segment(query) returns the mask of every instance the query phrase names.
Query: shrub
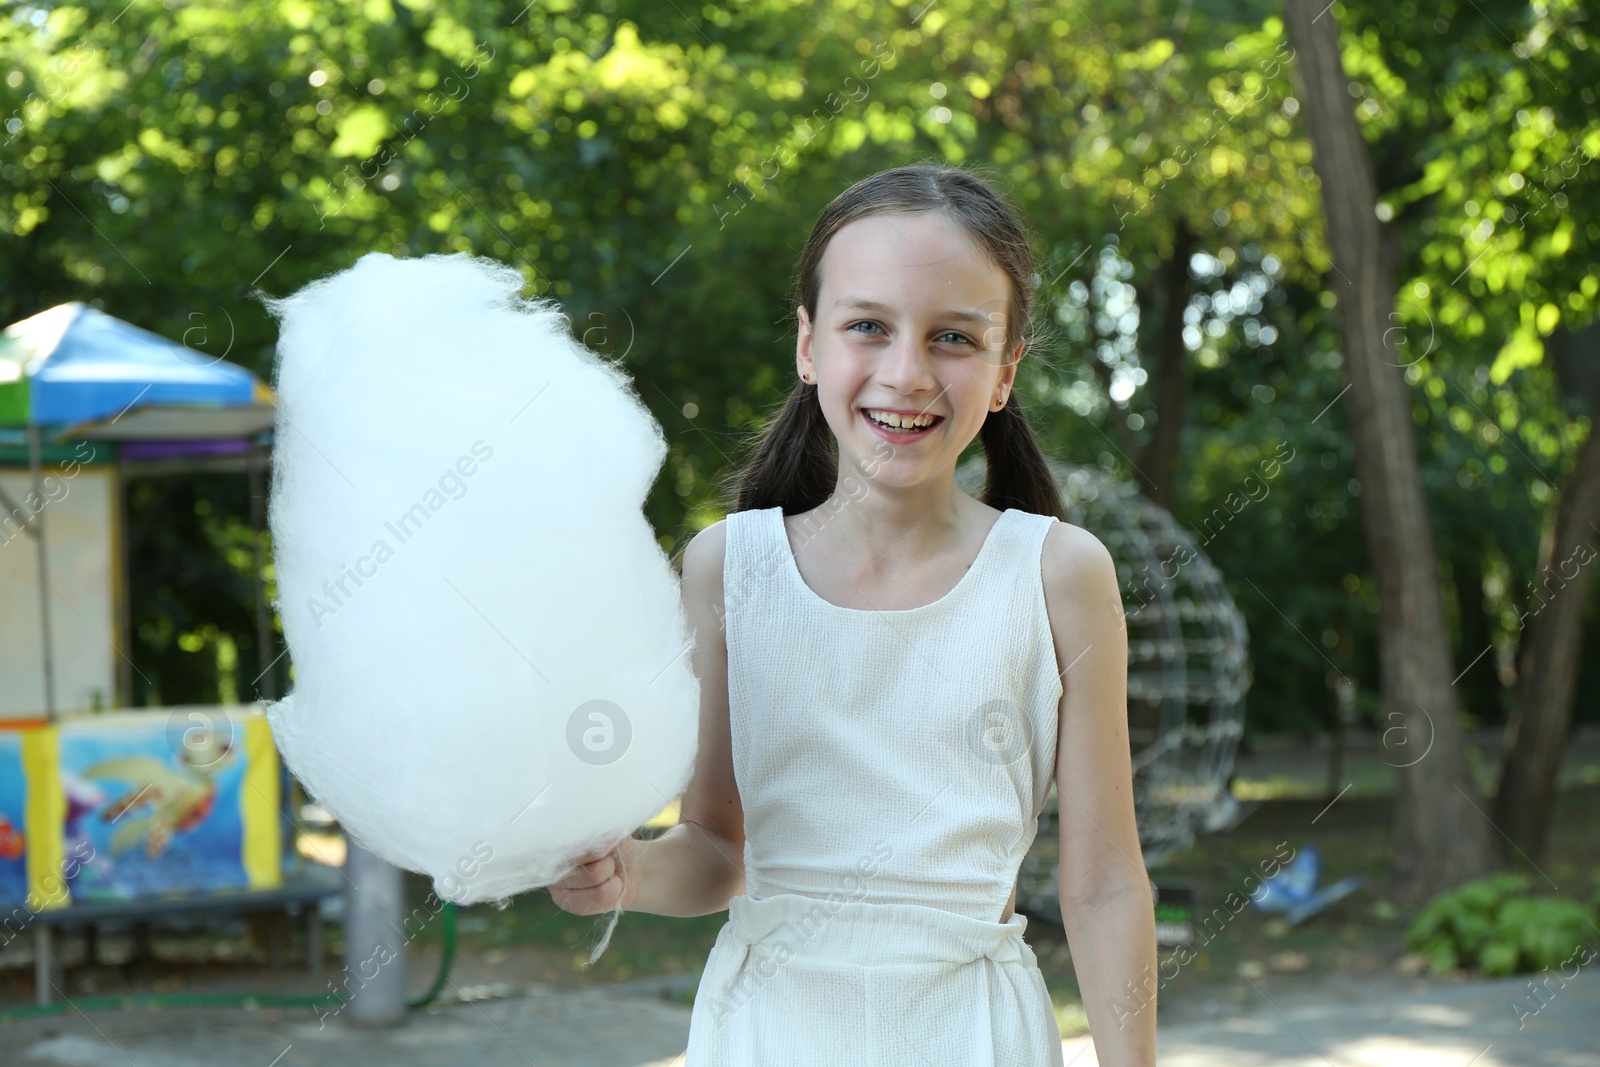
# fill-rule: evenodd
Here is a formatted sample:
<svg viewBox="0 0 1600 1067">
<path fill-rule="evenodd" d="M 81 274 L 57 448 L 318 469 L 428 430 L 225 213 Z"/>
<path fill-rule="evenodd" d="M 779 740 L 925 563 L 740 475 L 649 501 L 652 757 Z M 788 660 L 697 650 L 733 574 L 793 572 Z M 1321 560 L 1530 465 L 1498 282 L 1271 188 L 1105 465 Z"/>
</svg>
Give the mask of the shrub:
<svg viewBox="0 0 1600 1067">
<path fill-rule="evenodd" d="M 1594 918 L 1590 909 L 1568 898 L 1527 896 L 1528 878 L 1517 874 L 1502 874 L 1467 883 L 1434 899 L 1420 912 L 1407 931 L 1407 948 L 1427 958 L 1431 970 L 1439 974 L 1459 967 L 1479 969 L 1485 976 L 1529 972 L 1561 965 L 1583 942 Z"/>
</svg>

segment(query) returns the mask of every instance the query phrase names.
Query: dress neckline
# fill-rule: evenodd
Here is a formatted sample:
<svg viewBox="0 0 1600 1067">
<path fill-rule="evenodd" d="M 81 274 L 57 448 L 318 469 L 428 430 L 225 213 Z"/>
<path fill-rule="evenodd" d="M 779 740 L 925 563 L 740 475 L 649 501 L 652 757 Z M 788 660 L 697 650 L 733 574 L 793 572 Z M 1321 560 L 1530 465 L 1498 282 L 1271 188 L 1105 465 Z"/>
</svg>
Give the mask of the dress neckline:
<svg viewBox="0 0 1600 1067">
<path fill-rule="evenodd" d="M 934 609 L 953 601 L 973 580 L 973 576 L 991 553 L 998 539 L 997 531 L 1017 509 L 1005 508 L 987 532 L 978 552 L 964 574 L 950 590 L 933 602 L 904 609 L 867 609 L 846 607 L 827 600 L 810 587 L 801 574 L 788 535 L 781 505 L 771 508 L 776 535 L 781 545 L 789 573 L 807 598 L 825 609 L 844 614 L 863 616 L 906 616 Z"/>
</svg>

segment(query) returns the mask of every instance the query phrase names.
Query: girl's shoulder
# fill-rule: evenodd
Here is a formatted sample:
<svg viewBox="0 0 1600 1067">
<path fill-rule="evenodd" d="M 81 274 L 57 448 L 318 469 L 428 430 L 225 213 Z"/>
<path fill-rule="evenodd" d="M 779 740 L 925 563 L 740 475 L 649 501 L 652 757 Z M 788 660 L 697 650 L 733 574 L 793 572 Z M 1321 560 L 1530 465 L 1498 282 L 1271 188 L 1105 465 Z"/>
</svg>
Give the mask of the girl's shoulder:
<svg viewBox="0 0 1600 1067">
<path fill-rule="evenodd" d="M 1103 701 L 1108 707 L 1125 698 L 1116 696 L 1119 688 L 1125 693 L 1127 661 L 1127 629 L 1119 579 L 1113 557 L 1100 540 L 1085 529 L 1060 521 L 1050 524 L 1041 556 L 1045 605 L 1063 691 L 1062 716 L 1066 714 L 1066 697 L 1068 693 L 1091 694 L 1090 701 Z M 1070 671 L 1073 682 L 1066 682 Z"/>
<path fill-rule="evenodd" d="M 1119 583 L 1114 561 L 1109 551 L 1097 537 L 1086 529 L 1067 522 L 1057 521 L 1048 526 L 1041 555 L 1041 569 L 1047 601 L 1052 608 L 1058 606 L 1069 612 L 1087 606 L 1120 605 Z"/>
<path fill-rule="evenodd" d="M 703 594 L 720 593 L 727 543 L 727 519 L 719 519 L 693 535 L 681 551 L 681 579 L 686 589 L 693 589 Z"/>
</svg>

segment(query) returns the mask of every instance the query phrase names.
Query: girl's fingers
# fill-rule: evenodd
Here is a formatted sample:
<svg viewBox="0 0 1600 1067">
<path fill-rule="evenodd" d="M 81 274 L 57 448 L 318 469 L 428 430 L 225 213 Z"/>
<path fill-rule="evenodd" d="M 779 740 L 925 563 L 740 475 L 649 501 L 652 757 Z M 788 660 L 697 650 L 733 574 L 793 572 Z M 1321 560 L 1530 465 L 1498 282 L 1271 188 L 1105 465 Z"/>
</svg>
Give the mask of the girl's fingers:
<svg viewBox="0 0 1600 1067">
<path fill-rule="evenodd" d="M 580 865 L 591 865 L 607 857 L 614 857 L 617 851 L 615 847 L 612 848 L 593 851 L 584 854 L 579 857 L 577 861 Z"/>
<path fill-rule="evenodd" d="M 554 884 L 568 889 L 579 890 L 591 889 L 599 886 L 617 874 L 615 859 L 607 852 L 594 859 L 580 862 L 578 867 Z"/>
<path fill-rule="evenodd" d="M 586 880 L 583 887 L 591 887 L 600 885 L 613 876 L 615 872 L 615 862 L 606 854 L 592 861 L 585 863 L 580 868 Z"/>
<path fill-rule="evenodd" d="M 587 853 L 579 857 L 575 868 L 565 876 L 549 885 L 552 898 L 559 907 L 573 914 L 589 915 L 611 910 L 622 895 L 621 871 L 618 859 L 619 845 L 609 849 Z M 610 886 L 613 881 L 617 883 L 615 887 Z"/>
<path fill-rule="evenodd" d="M 608 888 L 609 878 L 600 883 L 593 886 L 579 887 L 566 887 L 558 883 L 552 887 L 552 896 L 557 905 L 570 913 L 581 915 L 589 915 L 613 909 L 620 890 L 612 890 Z"/>
</svg>

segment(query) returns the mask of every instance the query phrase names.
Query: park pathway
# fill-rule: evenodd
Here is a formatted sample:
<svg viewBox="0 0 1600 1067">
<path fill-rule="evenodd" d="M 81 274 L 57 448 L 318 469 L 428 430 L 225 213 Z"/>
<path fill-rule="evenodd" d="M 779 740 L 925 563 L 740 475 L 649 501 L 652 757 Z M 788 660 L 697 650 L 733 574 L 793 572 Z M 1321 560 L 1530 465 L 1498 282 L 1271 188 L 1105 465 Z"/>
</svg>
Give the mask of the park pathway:
<svg viewBox="0 0 1600 1067">
<path fill-rule="evenodd" d="M 545 989 L 526 996 L 449 1005 L 419 1012 L 395 1029 L 370 1033 L 331 1019 L 321 1028 L 311 1009 L 206 1009 L 73 1013 L 0 1025 L 0 1060 L 7 1064 L 76 1067 L 423 1067 L 466 1064 L 490 1067 L 682 1067 L 690 1011 L 657 997 L 592 990 Z M 1554 978 L 1536 1015 L 1524 978 L 1442 983 L 1400 979 L 1346 981 L 1289 991 L 1258 983 L 1258 1002 L 1207 1018 L 1191 1004 L 1162 1022 L 1158 1048 L 1161 1067 L 1594 1067 L 1600 1063 L 1600 985 L 1593 963 L 1564 985 Z M 1087 1036 L 1064 1042 L 1067 1067 L 1092 1067 L 1097 1061 Z M 1512 1001 L 1527 1004 L 1519 1025 Z"/>
</svg>

